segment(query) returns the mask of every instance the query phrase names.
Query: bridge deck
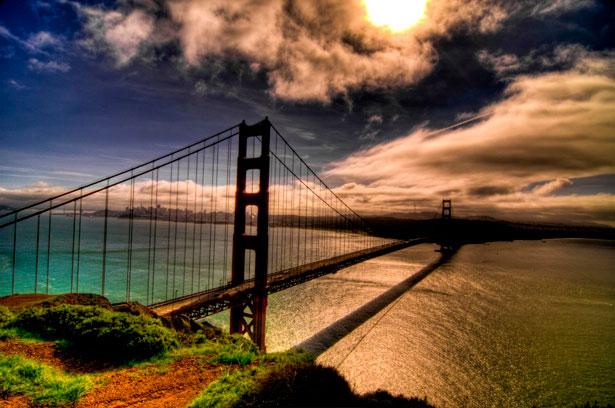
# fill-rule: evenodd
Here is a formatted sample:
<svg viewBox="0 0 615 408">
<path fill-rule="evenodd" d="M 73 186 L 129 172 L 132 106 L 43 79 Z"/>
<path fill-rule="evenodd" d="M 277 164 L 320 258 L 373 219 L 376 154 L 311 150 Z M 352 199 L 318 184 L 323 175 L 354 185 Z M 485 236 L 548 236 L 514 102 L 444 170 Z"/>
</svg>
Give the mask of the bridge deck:
<svg viewBox="0 0 615 408">
<path fill-rule="evenodd" d="M 361 262 L 376 257 L 408 247 L 426 242 L 426 239 L 420 238 L 407 241 L 400 241 L 327 259 L 288 269 L 268 275 L 267 279 L 268 293 L 273 293 L 327 274 L 335 272 L 341 269 Z M 158 303 L 151 306 L 154 311 L 161 315 L 184 314 L 194 318 L 201 318 L 221 311 L 230 308 L 232 300 L 249 296 L 254 286 L 253 280 L 249 280 L 237 286 L 228 285 Z"/>
</svg>

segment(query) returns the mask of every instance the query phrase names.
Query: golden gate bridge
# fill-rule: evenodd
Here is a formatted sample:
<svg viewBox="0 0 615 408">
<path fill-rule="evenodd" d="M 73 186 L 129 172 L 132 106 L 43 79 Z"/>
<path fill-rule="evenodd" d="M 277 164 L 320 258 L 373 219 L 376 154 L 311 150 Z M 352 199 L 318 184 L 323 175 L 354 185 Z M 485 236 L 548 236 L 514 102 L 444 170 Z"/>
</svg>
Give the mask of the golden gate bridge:
<svg viewBox="0 0 615 408">
<path fill-rule="evenodd" d="M 421 239 L 406 241 L 384 239 L 373 235 L 367 222 L 340 198 L 301 157 L 266 117 L 252 126 L 243 122 L 151 161 L 13 211 L 0 215 L 0 296 L 22 293 L 96 293 L 107 297 L 113 302 L 139 301 L 164 315 L 182 313 L 198 319 L 230 308 L 230 332 L 248 334 L 262 350 L 265 345 L 265 321 L 268 294 L 338 270 L 349 265 L 425 241 Z"/>
</svg>

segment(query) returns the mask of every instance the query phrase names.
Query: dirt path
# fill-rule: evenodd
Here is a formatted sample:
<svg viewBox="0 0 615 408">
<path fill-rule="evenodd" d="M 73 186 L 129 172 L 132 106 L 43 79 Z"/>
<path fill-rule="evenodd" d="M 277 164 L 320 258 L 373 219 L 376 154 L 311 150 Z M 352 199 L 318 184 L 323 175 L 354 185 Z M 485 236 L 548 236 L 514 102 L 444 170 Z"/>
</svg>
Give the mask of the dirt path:
<svg viewBox="0 0 615 408">
<path fill-rule="evenodd" d="M 78 408 L 110 408 L 131 407 L 142 408 L 149 407 L 182 408 L 187 406 L 206 386 L 229 367 L 209 364 L 203 357 L 190 356 L 161 365 L 147 365 L 128 368 L 101 368 L 99 365 L 81 361 L 58 350 L 53 342 L 23 342 L 16 340 L 0 341 L 0 353 L 8 355 L 20 355 L 75 373 L 93 373 L 94 387 L 77 404 Z M 0 399 L 0 408 L 9 407 L 28 407 L 28 402 L 26 398 L 18 396 L 4 400 Z"/>
<path fill-rule="evenodd" d="M 98 384 L 77 404 L 78 408 L 94 407 L 92 408 L 147 407 L 186 407 L 192 400 L 196 398 L 205 387 L 222 373 L 224 367 L 216 367 L 203 362 L 203 358 L 193 357 L 187 357 L 161 367 L 152 366 L 144 368 L 139 367 L 117 370 L 100 375 L 97 379 Z"/>
<path fill-rule="evenodd" d="M 28 408 L 30 407 L 28 398 L 27 398 L 23 396 L 13 396 L 6 399 L 0 399 L 0 408 Z"/>
</svg>

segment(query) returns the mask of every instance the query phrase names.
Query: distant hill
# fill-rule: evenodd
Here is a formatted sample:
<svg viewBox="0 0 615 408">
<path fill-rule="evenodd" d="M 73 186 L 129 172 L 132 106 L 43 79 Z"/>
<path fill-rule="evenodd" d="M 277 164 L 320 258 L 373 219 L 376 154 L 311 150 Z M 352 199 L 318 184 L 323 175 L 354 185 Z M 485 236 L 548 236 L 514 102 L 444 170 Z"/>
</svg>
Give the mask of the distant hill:
<svg viewBox="0 0 615 408">
<path fill-rule="evenodd" d="M 499 220 L 491 218 L 455 218 L 446 221 L 439 218 L 425 219 L 401 219 L 393 217 L 372 217 L 367 219 L 375 234 L 386 237 L 406 239 L 421 237 L 427 237 L 437 239 L 444 237 L 463 243 L 470 242 L 504 241 L 555 238 L 580 238 L 615 239 L 615 228 L 597 225 L 572 225 L 547 223 L 516 222 Z"/>
</svg>

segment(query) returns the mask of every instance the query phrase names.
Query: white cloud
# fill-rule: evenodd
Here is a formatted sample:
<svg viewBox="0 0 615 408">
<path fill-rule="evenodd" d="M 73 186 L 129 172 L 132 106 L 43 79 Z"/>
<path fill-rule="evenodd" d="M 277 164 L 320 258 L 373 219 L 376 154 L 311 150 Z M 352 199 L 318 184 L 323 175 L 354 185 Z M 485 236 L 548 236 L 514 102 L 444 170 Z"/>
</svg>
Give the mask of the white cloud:
<svg viewBox="0 0 615 408">
<path fill-rule="evenodd" d="M 59 72 L 64 73 L 68 72 L 71 68 L 69 63 L 50 60 L 45 62 L 39 60 L 35 58 L 28 59 L 28 68 L 33 71 L 40 72 L 55 73 Z"/>
<path fill-rule="evenodd" d="M 0 37 L 3 37 L 13 41 L 31 53 L 38 53 L 48 55 L 50 51 L 62 51 L 64 48 L 64 39 L 61 37 L 47 31 L 43 31 L 30 35 L 26 41 L 13 34 L 8 28 L 0 25 Z"/>
<path fill-rule="evenodd" d="M 482 49 L 477 55 L 478 60 L 483 64 L 491 69 L 499 76 L 504 78 L 513 77 L 519 73 L 530 72 L 537 69 L 543 70 L 548 69 L 569 69 L 578 64 L 581 60 L 587 59 L 591 56 L 591 52 L 586 48 L 581 45 L 572 43 L 573 44 L 560 44 L 550 51 L 538 50 L 531 50 L 525 55 L 521 56 L 497 52 L 492 53 Z"/>
<path fill-rule="evenodd" d="M 540 195 L 549 195 L 565 187 L 571 186 L 573 184 L 572 181 L 566 178 L 559 178 L 538 186 L 532 189 L 532 193 Z"/>
<path fill-rule="evenodd" d="M 152 18 L 140 11 L 134 11 L 125 17 L 120 14 L 109 14 L 105 16 L 105 24 L 107 27 L 105 34 L 106 41 L 115 45 L 114 49 L 118 63 L 122 65 L 128 63 L 138 52 L 141 43 L 150 36 L 154 28 Z"/>
<path fill-rule="evenodd" d="M 26 86 L 17 81 L 13 79 L 10 79 L 6 81 L 8 85 L 14 89 L 19 90 L 23 90 L 27 88 Z"/>
<path fill-rule="evenodd" d="M 520 71 L 522 67 L 522 63 L 519 58 L 519 57 L 513 54 L 496 54 L 490 53 L 485 50 L 483 50 L 478 53 L 478 60 L 483 64 L 488 66 L 494 70 L 498 75 L 502 76 Z"/>
<path fill-rule="evenodd" d="M 532 10 L 532 15 L 544 16 L 563 13 L 580 9 L 592 7 L 596 5 L 596 1 L 592 0 L 544 0 L 536 3 Z"/>
<path fill-rule="evenodd" d="M 24 42 L 18 37 L 11 33 L 11 31 L 7 28 L 1 25 L 0 26 L 0 36 L 14 41 L 19 43 L 20 44 L 25 46 L 25 42 Z"/>
<path fill-rule="evenodd" d="M 86 32 L 91 36 L 82 43 L 92 51 L 109 51 L 115 59 L 118 66 L 125 66 L 138 55 L 141 48 L 151 41 L 154 33 L 154 19 L 144 11 L 136 9 L 125 14 L 118 11 L 106 11 L 92 7 L 81 7 L 78 9 L 87 16 Z"/>
<path fill-rule="evenodd" d="M 26 46 L 30 51 L 35 52 L 43 52 L 47 49 L 51 49 L 62 50 L 64 41 L 62 38 L 49 32 L 45 31 L 42 31 L 31 35 L 25 42 Z"/>
<path fill-rule="evenodd" d="M 152 197 L 152 192 L 159 191 L 157 203 L 166 208 L 194 209 L 196 203 L 197 210 L 203 209 L 208 212 L 212 207 L 217 211 L 227 211 L 232 212 L 234 208 L 234 201 L 235 185 L 220 184 L 215 186 L 197 183 L 192 180 L 171 181 L 163 180 L 156 182 L 148 180 L 137 180 L 134 185 L 134 204 L 148 206 Z M 0 187 L 0 205 L 16 208 L 21 208 L 31 203 L 44 200 L 67 191 L 66 187 L 55 185 L 40 181 L 29 185 L 16 188 L 6 188 Z M 308 190 L 298 180 L 294 180 L 295 184 L 295 197 L 280 193 L 289 187 L 276 184 L 270 185 L 270 194 L 272 205 L 272 214 L 287 213 L 299 214 L 302 210 L 295 205 L 291 205 L 291 199 L 294 204 L 300 195 L 302 200 L 307 200 Z M 113 186 L 109 190 L 108 205 L 111 210 L 120 211 L 130 206 L 131 188 L 130 181 Z M 85 212 L 103 209 L 107 200 L 104 191 L 100 191 L 88 196 L 83 200 L 83 209 Z M 55 203 L 80 197 L 81 190 L 63 197 Z M 304 182 L 314 190 L 316 186 L 312 183 Z M 314 203 L 316 211 L 319 205 L 324 207 L 323 203 Z M 85 189 L 82 193 L 87 194 L 95 190 Z M 82 175 L 76 172 L 73 176 Z"/>
</svg>

